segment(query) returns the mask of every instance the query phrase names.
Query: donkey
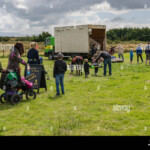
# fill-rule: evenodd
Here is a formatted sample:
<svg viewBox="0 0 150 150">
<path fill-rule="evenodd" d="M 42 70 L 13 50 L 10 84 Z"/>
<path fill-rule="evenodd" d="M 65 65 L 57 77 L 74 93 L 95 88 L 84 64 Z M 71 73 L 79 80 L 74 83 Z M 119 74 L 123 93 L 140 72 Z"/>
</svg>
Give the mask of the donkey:
<svg viewBox="0 0 150 150">
<path fill-rule="evenodd" d="M 82 75 L 83 63 L 83 57 L 79 56 L 75 56 L 72 60 L 71 67 L 71 73 L 72 75 L 74 68 L 74 64 L 76 67 L 76 74 L 78 75 Z"/>
</svg>

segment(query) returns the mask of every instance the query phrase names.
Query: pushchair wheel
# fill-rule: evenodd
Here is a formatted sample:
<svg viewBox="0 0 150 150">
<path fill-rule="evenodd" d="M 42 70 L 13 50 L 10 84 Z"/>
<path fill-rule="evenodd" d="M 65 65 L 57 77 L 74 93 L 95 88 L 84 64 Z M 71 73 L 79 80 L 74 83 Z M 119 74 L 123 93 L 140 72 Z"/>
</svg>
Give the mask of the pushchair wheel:
<svg viewBox="0 0 150 150">
<path fill-rule="evenodd" d="M 8 97 L 9 96 L 5 95 L 5 93 L 1 95 L 0 96 L 0 101 L 1 103 L 5 103 L 7 101 Z"/>
<path fill-rule="evenodd" d="M 31 100 L 36 99 L 36 92 L 32 91 L 30 91 L 26 93 L 26 98 L 27 100 Z"/>
<path fill-rule="evenodd" d="M 21 96 L 17 94 L 15 94 L 11 96 L 10 101 L 12 105 L 14 105 L 20 103 L 21 99 Z"/>
<path fill-rule="evenodd" d="M 0 102 L 3 103 L 4 103 L 4 98 L 1 94 L 0 98 Z"/>
</svg>

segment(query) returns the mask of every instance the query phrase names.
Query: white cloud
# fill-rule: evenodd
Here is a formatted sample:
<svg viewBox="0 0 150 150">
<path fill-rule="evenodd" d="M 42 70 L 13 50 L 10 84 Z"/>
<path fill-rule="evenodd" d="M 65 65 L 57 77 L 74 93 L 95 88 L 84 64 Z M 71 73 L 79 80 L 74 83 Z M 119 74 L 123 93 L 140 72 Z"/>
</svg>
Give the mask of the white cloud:
<svg viewBox="0 0 150 150">
<path fill-rule="evenodd" d="M 22 4 L 18 4 L 17 7 L 18 8 L 27 10 L 27 7 L 26 6 Z"/>
<path fill-rule="evenodd" d="M 81 10 L 69 13 L 69 15 L 73 17 L 74 16 L 81 16 L 79 17 L 83 16 L 81 17 L 85 16 L 89 16 L 94 15 L 99 12 L 105 12 L 117 15 L 119 15 L 127 13 L 129 10 L 126 9 L 118 10 L 114 8 L 112 8 L 108 2 L 102 2 L 104 3 L 96 4 L 94 5 L 89 8 L 89 10 Z"/>
<path fill-rule="evenodd" d="M 91 11 L 100 12 L 104 12 L 111 13 L 116 15 L 120 15 L 128 12 L 130 10 L 126 9 L 118 10 L 114 8 L 112 8 L 108 2 L 102 2 L 104 3 L 96 4 L 90 7 L 91 9 Z"/>
<path fill-rule="evenodd" d="M 44 2 L 49 2 L 46 0 L 40 0 L 36 2 L 35 0 L 32 1 L 28 0 L 12 0 L 13 5 L 9 7 L 15 6 L 9 13 L 9 8 L 7 9 L 7 2 L 5 6 L 2 8 L 6 8 L 6 9 L 1 9 L 0 7 L 0 31 L 17 32 L 25 34 L 38 34 L 42 32 L 43 31 L 47 31 L 52 33 L 53 34 L 54 33 L 54 29 L 52 29 L 56 26 L 76 25 L 85 24 L 98 24 L 105 25 L 107 26 L 107 30 L 112 28 L 121 27 L 141 27 L 150 26 L 147 24 L 142 24 L 138 23 L 134 23 L 134 20 L 130 20 L 133 22 L 127 23 L 114 22 L 110 21 L 114 18 L 109 17 L 109 18 L 105 17 L 105 18 L 100 17 L 100 13 L 99 12 L 103 13 L 107 13 L 111 14 L 107 16 L 118 16 L 123 14 L 130 13 L 131 10 L 133 11 L 133 9 L 125 8 L 127 9 L 121 8 L 123 9 L 116 9 L 119 7 L 113 7 L 111 2 L 109 5 L 109 3 L 105 1 L 101 3 L 97 3 L 96 1 L 89 6 L 91 7 L 85 7 L 84 5 L 80 7 L 78 6 L 75 10 L 77 11 L 74 11 L 70 12 L 70 10 L 66 11 L 65 9 L 66 9 L 64 5 L 60 5 L 64 3 L 64 1 L 57 0 L 57 3 L 53 4 L 46 3 L 44 5 Z M 144 8 L 146 8 L 147 13 L 149 13 L 148 5 L 143 4 L 143 9 L 134 9 L 134 11 L 141 11 L 145 10 Z M 73 9 L 76 5 L 74 1 L 74 5 L 70 6 L 73 3 L 66 5 L 65 3 L 66 7 L 73 7 Z M 48 11 L 47 9 L 47 5 L 48 7 Z M 16 6 L 17 8 L 15 9 L 14 9 Z"/>
</svg>

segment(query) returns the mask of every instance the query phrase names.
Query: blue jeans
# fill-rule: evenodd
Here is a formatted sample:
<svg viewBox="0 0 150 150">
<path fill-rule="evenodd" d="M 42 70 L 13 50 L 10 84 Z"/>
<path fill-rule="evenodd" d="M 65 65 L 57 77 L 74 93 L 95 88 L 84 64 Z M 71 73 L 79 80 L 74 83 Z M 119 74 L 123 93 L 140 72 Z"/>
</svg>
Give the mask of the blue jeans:
<svg viewBox="0 0 150 150">
<path fill-rule="evenodd" d="M 124 58 L 123 54 L 118 54 L 120 59 L 121 56 L 124 62 Z"/>
<path fill-rule="evenodd" d="M 130 57 L 130 61 L 133 61 L 133 57 Z"/>
<path fill-rule="evenodd" d="M 106 76 L 106 73 L 107 65 L 108 63 L 109 71 L 109 75 L 112 75 L 111 70 L 111 58 L 106 58 L 108 59 L 104 59 L 104 76 Z"/>
<path fill-rule="evenodd" d="M 56 87 L 57 95 L 60 95 L 59 85 L 60 83 L 62 94 L 64 94 L 64 74 L 57 74 L 56 76 L 55 74 Z"/>
<path fill-rule="evenodd" d="M 98 72 L 98 67 L 95 67 L 95 74 L 99 73 Z"/>
</svg>

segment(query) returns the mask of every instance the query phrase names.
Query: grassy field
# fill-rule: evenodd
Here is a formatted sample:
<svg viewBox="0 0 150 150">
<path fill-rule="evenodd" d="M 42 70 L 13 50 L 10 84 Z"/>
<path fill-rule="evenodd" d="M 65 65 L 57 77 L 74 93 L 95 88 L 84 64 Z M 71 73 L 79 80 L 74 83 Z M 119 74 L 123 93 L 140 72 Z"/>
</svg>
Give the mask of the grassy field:
<svg viewBox="0 0 150 150">
<path fill-rule="evenodd" d="M 53 97 L 56 93 L 55 82 L 52 73 L 54 61 L 50 61 L 44 56 L 44 65 L 48 73 L 50 78 L 47 82 L 48 91 L 47 92 L 42 88 L 39 93 L 36 100 L 28 101 L 25 99 L 19 104 L 13 107 L 10 103 L 0 104 L 0 135 L 48 135 L 55 135 L 59 136 L 66 135 L 120 135 L 150 135 L 150 86 L 150 66 L 145 65 L 145 63 L 141 64 L 136 64 L 136 56 L 134 56 L 134 62 L 132 67 L 129 62 L 129 55 L 128 52 L 125 56 L 125 63 L 112 64 L 112 76 L 103 77 L 103 69 L 100 69 L 97 77 L 94 76 L 94 70 L 90 68 L 90 76 L 86 79 L 82 76 L 70 76 L 70 71 L 67 71 L 65 75 L 65 88 L 66 94 L 57 98 Z M 5 68 L 7 66 L 8 58 L 0 58 L 0 60 Z M 0 94 L 4 92 L 0 89 Z M 23 74 L 24 67 L 22 67 L 22 72 Z"/>
</svg>

